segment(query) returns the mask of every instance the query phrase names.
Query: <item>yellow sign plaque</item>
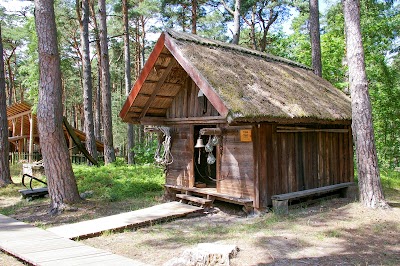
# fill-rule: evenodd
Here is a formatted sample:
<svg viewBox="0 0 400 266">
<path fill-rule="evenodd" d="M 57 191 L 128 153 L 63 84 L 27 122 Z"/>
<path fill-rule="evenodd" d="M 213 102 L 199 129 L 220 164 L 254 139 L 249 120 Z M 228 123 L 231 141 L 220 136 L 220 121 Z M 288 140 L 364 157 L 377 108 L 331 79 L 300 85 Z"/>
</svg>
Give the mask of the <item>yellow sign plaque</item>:
<svg viewBox="0 0 400 266">
<path fill-rule="evenodd" d="M 252 140 L 251 129 L 242 129 L 244 130 L 240 130 L 240 141 L 243 142 L 251 142 Z"/>
</svg>

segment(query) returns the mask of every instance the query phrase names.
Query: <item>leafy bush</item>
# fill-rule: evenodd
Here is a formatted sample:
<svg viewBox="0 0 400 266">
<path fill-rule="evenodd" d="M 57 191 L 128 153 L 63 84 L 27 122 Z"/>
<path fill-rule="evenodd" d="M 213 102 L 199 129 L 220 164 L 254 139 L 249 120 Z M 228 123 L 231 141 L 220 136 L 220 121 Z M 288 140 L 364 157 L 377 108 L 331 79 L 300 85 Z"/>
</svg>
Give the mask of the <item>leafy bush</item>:
<svg viewBox="0 0 400 266">
<path fill-rule="evenodd" d="M 157 140 L 153 140 L 147 144 L 143 143 L 139 143 L 135 145 L 134 149 L 135 155 L 135 159 L 137 164 L 145 164 L 154 163 L 154 157 L 157 147 L 158 143 Z"/>
</svg>

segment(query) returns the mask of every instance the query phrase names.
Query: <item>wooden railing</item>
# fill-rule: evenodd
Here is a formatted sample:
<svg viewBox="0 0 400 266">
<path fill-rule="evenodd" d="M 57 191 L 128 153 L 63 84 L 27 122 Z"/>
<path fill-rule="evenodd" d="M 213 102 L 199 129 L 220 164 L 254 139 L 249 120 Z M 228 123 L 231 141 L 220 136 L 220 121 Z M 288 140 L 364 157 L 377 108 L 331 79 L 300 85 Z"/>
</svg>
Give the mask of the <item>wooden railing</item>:
<svg viewBox="0 0 400 266">
<path fill-rule="evenodd" d="M 31 162 L 34 162 L 42 160 L 42 155 L 39 153 L 34 153 L 30 155 L 28 154 L 30 153 L 26 153 L 11 152 L 9 155 L 10 165 L 14 165 L 20 163 L 27 163 L 29 162 L 29 158 L 31 155 Z M 75 164 L 85 164 L 87 163 L 87 159 L 84 155 L 80 154 L 75 154 L 71 156 L 71 162 Z M 99 156 L 98 161 L 104 161 L 104 160 L 103 156 Z"/>
<path fill-rule="evenodd" d="M 42 155 L 41 154 L 36 152 L 32 154 L 26 153 L 10 152 L 9 155 L 10 164 L 13 165 L 22 162 L 29 162 L 29 158 L 31 157 L 31 161 L 33 162 L 35 161 L 39 161 L 42 159 Z"/>
</svg>

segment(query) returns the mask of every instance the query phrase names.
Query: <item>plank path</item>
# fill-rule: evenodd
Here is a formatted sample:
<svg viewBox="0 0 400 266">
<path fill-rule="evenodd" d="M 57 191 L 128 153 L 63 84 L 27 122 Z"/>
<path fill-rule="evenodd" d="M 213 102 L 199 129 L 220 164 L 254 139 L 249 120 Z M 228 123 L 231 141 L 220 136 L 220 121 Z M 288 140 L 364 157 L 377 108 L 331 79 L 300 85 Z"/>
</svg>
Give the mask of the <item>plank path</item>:
<svg viewBox="0 0 400 266">
<path fill-rule="evenodd" d="M 203 209 L 198 207 L 177 202 L 166 203 L 157 205 L 147 208 L 129 212 L 119 214 L 86 221 L 49 228 L 48 231 L 65 238 L 71 239 L 82 238 L 99 235 L 103 232 L 107 231 L 120 230 L 126 228 L 134 228 L 154 223 L 163 220 L 181 217 L 188 214 L 202 211 Z"/>
<path fill-rule="evenodd" d="M 60 266 L 89 265 L 103 266 L 114 265 L 128 266 L 135 265 L 140 266 L 149 265 L 134 260 L 117 255 L 70 240 L 75 238 L 93 236 L 105 231 L 121 229 L 129 227 L 137 227 L 163 220 L 185 216 L 190 213 L 198 212 L 202 210 L 201 208 L 176 202 L 170 202 L 139 210 L 73 224 L 60 226 L 44 230 L 0 214 L 0 249 L 32 265 L 49 266 Z"/>
<path fill-rule="evenodd" d="M 94 265 L 99 266 L 114 265 L 129 266 L 134 265 L 141 266 L 148 265 L 143 263 L 127 258 L 99 249 L 95 248 L 64 238 L 53 233 L 30 225 L 0 214 L 0 248 L 10 254 L 32 265 L 52 266 Z"/>
</svg>

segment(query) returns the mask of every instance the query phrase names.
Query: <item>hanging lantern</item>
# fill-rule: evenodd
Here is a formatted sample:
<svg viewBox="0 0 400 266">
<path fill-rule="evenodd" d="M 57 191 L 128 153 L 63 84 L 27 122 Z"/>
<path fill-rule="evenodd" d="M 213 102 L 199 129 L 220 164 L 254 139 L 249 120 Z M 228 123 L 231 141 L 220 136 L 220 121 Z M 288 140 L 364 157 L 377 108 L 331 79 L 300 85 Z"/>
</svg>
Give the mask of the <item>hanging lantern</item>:
<svg viewBox="0 0 400 266">
<path fill-rule="evenodd" d="M 213 147 L 211 143 L 207 143 L 205 146 L 205 151 L 208 152 L 212 152 L 213 151 Z"/>
<path fill-rule="evenodd" d="M 215 163 L 216 161 L 216 159 L 212 153 L 210 152 L 208 155 L 207 159 L 207 163 L 210 165 Z"/>
<path fill-rule="evenodd" d="M 218 136 L 214 135 L 211 140 L 211 142 L 213 146 L 217 146 L 219 144 L 219 140 Z"/>
</svg>

